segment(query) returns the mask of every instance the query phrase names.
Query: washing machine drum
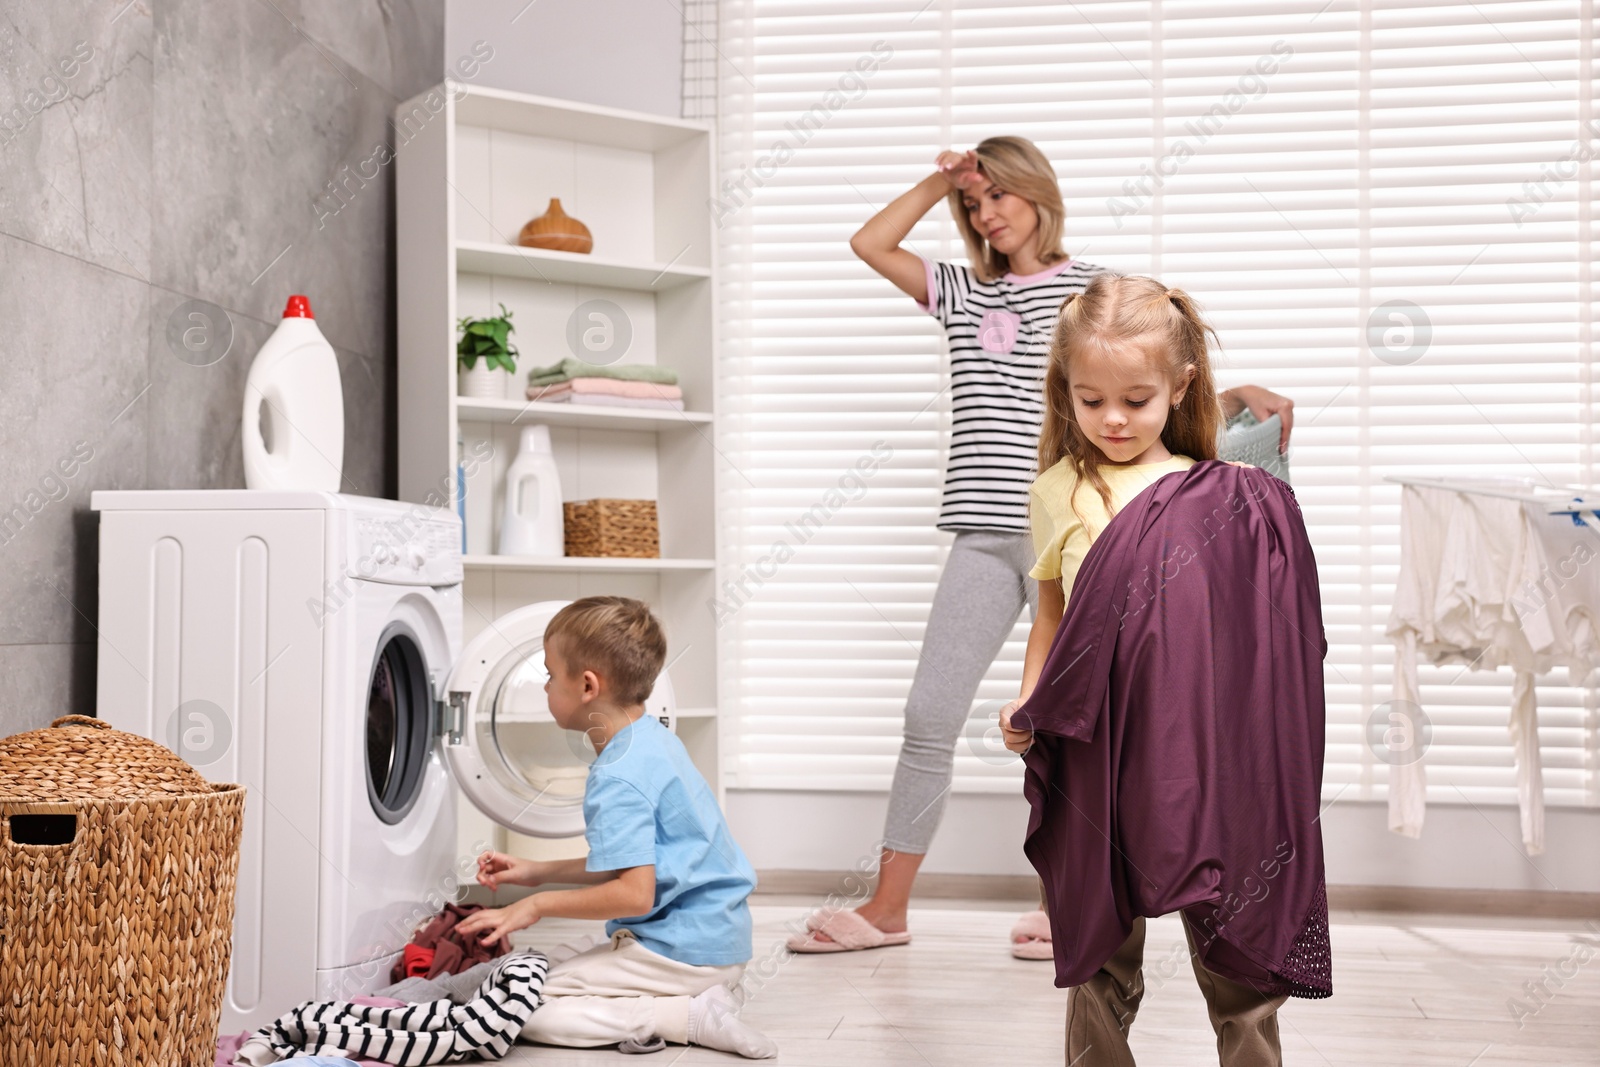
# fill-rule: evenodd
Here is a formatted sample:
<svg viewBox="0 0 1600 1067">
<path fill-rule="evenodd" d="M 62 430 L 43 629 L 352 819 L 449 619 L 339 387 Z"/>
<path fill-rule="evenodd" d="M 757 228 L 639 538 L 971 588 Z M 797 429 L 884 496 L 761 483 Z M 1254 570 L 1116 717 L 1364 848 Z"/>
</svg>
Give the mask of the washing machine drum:
<svg viewBox="0 0 1600 1067">
<path fill-rule="evenodd" d="M 544 686 L 547 679 L 542 640 L 547 623 L 568 601 L 549 601 L 522 607 L 496 619 L 467 645 L 445 685 L 444 752 L 448 766 L 467 798 L 497 823 L 525 835 L 554 838 L 579 836 L 585 831 L 582 807 L 587 771 L 596 754 L 583 733 L 558 727 L 549 711 Z M 675 706 L 670 681 L 664 669 L 644 707 L 671 730 Z"/>
</svg>

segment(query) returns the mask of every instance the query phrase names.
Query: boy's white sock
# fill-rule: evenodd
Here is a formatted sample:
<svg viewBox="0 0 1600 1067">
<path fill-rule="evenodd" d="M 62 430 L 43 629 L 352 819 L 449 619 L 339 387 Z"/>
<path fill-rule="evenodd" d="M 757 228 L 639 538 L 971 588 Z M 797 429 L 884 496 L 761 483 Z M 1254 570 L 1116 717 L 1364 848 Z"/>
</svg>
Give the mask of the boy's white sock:
<svg viewBox="0 0 1600 1067">
<path fill-rule="evenodd" d="M 775 1057 L 778 1049 L 772 1040 L 739 1019 L 736 1008 L 726 987 L 716 985 L 691 998 L 687 1036 L 690 1043 L 750 1058 L 762 1059 Z"/>
</svg>

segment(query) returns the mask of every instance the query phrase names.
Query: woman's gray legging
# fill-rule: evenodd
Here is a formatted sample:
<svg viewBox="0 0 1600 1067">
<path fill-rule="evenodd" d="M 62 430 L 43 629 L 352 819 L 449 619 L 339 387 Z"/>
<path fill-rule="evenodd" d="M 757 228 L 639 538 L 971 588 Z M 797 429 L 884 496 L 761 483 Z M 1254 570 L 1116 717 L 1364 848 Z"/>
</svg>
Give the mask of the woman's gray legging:
<svg viewBox="0 0 1600 1067">
<path fill-rule="evenodd" d="M 954 748 L 968 718 L 977 688 L 1018 620 L 1025 602 L 1032 616 L 1037 609 L 1037 583 L 1026 575 L 1036 561 L 1029 533 L 973 530 L 957 532 L 937 587 L 905 711 L 904 738 L 891 790 L 884 839 L 885 848 L 912 854 L 926 854 L 943 813 L 953 774 Z"/>
</svg>

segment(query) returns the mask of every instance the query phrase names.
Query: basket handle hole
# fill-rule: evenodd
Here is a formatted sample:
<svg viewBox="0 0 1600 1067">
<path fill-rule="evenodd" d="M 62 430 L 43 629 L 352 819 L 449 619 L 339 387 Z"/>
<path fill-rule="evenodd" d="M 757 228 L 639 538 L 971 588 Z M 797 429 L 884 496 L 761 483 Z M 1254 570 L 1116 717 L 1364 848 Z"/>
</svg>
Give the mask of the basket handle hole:
<svg viewBox="0 0 1600 1067">
<path fill-rule="evenodd" d="M 77 827 L 77 816 L 73 814 L 16 814 L 9 817 L 10 838 L 14 844 L 58 846 L 71 844 L 75 838 Z"/>
</svg>

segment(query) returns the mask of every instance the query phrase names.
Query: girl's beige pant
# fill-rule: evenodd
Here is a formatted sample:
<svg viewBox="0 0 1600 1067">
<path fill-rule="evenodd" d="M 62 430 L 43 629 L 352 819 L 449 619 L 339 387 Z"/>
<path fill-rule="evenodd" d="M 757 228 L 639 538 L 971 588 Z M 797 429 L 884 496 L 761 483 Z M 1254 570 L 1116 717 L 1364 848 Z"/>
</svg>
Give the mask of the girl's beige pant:
<svg viewBox="0 0 1600 1067">
<path fill-rule="evenodd" d="M 1132 933 L 1092 979 L 1069 990 L 1066 1027 L 1066 1063 L 1071 1067 L 1134 1067 L 1127 1036 L 1145 990 L 1142 965 L 1145 939 L 1145 918 L 1134 920 Z M 1208 971 L 1200 963 L 1188 922 L 1183 921 L 1192 968 L 1205 999 L 1216 1036 L 1220 1067 L 1282 1067 L 1277 1012 L 1286 997 L 1267 997 L 1249 987 Z"/>
</svg>

